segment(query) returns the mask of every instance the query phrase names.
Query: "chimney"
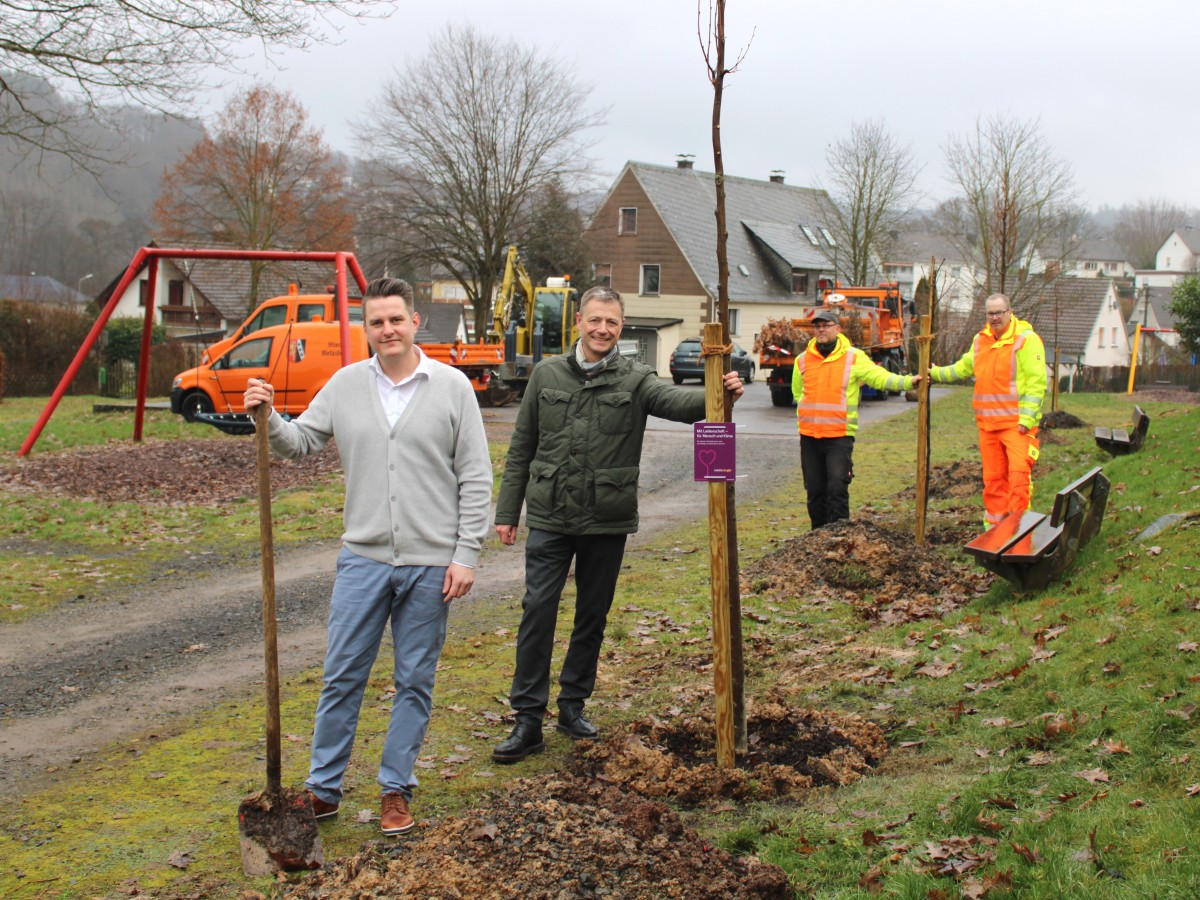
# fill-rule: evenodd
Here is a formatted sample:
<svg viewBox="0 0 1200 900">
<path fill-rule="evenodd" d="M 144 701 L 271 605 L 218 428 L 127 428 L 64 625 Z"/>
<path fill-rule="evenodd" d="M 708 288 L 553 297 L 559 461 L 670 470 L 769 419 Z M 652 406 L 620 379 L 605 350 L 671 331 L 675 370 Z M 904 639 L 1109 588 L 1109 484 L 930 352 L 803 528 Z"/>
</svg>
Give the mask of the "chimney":
<svg viewBox="0 0 1200 900">
<path fill-rule="evenodd" d="M 772 170 L 769 177 L 770 183 L 780 184 L 784 184 L 784 177 L 785 173 L 784 170 Z"/>
<path fill-rule="evenodd" d="M 676 160 L 677 168 L 680 169 L 689 170 L 693 168 L 693 154 L 678 154 Z"/>
</svg>

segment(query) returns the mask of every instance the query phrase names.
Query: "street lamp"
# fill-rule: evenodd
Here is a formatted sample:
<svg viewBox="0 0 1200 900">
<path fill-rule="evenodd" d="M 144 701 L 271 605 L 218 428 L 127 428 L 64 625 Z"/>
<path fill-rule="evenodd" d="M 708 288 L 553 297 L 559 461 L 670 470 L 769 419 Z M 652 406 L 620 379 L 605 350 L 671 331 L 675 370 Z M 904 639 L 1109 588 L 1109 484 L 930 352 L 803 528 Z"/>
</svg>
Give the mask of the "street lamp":
<svg viewBox="0 0 1200 900">
<path fill-rule="evenodd" d="M 79 278 L 77 284 L 77 293 L 81 293 L 82 283 L 87 280 L 93 277 L 93 273 L 89 273 Z"/>
</svg>

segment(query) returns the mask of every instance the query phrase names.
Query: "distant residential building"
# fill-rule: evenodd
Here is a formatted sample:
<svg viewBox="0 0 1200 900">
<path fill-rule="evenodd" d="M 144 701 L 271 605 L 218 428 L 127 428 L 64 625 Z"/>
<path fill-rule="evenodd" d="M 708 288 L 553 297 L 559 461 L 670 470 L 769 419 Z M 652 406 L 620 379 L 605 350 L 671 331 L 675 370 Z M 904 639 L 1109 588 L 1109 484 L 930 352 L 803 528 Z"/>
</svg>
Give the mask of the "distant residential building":
<svg viewBox="0 0 1200 900">
<path fill-rule="evenodd" d="M 0 299 L 65 307 L 77 310 L 81 310 L 93 299 L 51 277 L 32 275 L 0 275 Z"/>
<path fill-rule="evenodd" d="M 1106 277 L 1127 278 L 1134 278 L 1135 269 L 1115 242 L 1107 239 L 1082 240 L 1063 260 L 1062 274 L 1088 278 Z"/>
<path fill-rule="evenodd" d="M 936 232 L 916 231 L 898 232 L 891 242 L 883 268 L 884 280 L 897 282 L 905 298 L 915 298 L 917 286 L 930 277 L 931 262 L 935 262 L 938 272 L 939 309 L 944 315 L 969 316 L 983 282 L 983 272 L 977 263 L 963 259 L 961 253 L 948 238 Z"/>
<path fill-rule="evenodd" d="M 1155 269 L 1138 269 L 1135 274 L 1136 287 L 1140 291 L 1143 287 L 1162 288 L 1169 288 L 1186 278 L 1197 274 L 1200 270 L 1200 231 L 1187 227 L 1172 232 L 1160 247 L 1156 255 Z"/>
<path fill-rule="evenodd" d="M 154 298 L 148 298 L 149 280 L 148 269 L 143 269 L 125 291 L 111 316 L 116 317 L 144 317 L 148 300 L 153 306 L 153 322 L 165 326 L 169 338 L 191 338 L 207 340 L 233 331 L 249 314 L 250 262 L 234 260 L 161 258 L 159 262 Z M 291 284 L 301 293 L 326 293 L 337 277 L 333 265 L 327 262 L 286 261 L 271 263 L 261 277 L 258 287 L 258 302 L 287 293 Z M 123 267 L 97 297 L 97 303 L 106 304 L 124 273 Z M 352 280 L 350 292 L 357 296 L 357 286 Z"/>
<path fill-rule="evenodd" d="M 1043 341 L 1046 348 L 1048 364 L 1052 364 L 1055 346 L 1059 349 L 1060 373 L 1068 376 L 1076 366 L 1097 367 L 1129 366 L 1131 346 L 1117 288 L 1111 278 L 1076 278 L 1062 277 L 1046 283 L 1022 306 L 1014 310 L 1020 317 L 1029 321 Z"/>
<path fill-rule="evenodd" d="M 629 161 L 617 176 L 588 227 L 585 238 L 595 266 L 595 281 L 618 289 L 626 300 L 626 337 L 639 342 L 639 357 L 665 374 L 671 352 L 681 339 L 701 334 L 703 323 L 716 320 L 717 283 L 715 175 L 693 169 L 690 159 L 680 159 L 674 168 Z M 836 244 L 823 219 L 822 208 L 829 201 L 824 191 L 787 185 L 780 174 L 765 180 L 728 176 L 724 177 L 728 239 L 729 285 L 729 327 L 734 339 L 748 348 L 767 319 L 797 316 L 802 306 L 816 303 L 819 279 L 831 277 Z"/>
</svg>

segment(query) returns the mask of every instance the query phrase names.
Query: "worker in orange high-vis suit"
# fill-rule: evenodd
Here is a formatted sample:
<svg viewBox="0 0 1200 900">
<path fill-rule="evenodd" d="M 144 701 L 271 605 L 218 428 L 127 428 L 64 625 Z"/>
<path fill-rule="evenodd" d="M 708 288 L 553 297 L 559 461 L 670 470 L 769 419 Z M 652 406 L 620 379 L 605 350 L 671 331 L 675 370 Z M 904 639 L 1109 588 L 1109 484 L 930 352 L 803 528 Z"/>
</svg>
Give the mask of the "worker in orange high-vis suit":
<svg viewBox="0 0 1200 900">
<path fill-rule="evenodd" d="M 1015 318 L 1006 295 L 997 293 L 985 300 L 987 326 L 975 336 L 971 347 L 954 365 L 930 368 L 930 381 L 943 383 L 963 380 L 975 375 L 973 402 L 979 434 L 984 486 L 985 525 L 990 528 L 1010 513 L 1022 513 L 1029 507 L 1032 494 L 1032 470 L 1039 453 L 1038 428 L 1047 381 L 1044 345 L 1028 322 Z"/>
<path fill-rule="evenodd" d="M 853 476 L 852 455 L 858 424 L 858 408 L 861 385 L 865 384 L 878 390 L 908 391 L 921 380 L 920 376 L 894 374 L 873 362 L 867 353 L 853 346 L 841 332 L 839 317 L 833 310 L 822 309 L 813 316 L 814 336 L 797 359 L 793 372 L 792 390 L 798 405 L 798 428 L 800 436 L 802 469 L 811 527 L 815 529 L 832 522 L 849 518 L 849 485 Z"/>
</svg>

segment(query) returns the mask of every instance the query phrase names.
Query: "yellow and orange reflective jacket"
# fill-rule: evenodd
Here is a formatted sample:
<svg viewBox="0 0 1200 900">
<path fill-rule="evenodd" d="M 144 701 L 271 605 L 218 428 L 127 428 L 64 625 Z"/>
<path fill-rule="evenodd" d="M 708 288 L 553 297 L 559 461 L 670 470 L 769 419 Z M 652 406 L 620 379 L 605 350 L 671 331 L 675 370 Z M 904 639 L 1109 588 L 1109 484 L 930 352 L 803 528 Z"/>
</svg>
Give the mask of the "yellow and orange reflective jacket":
<svg viewBox="0 0 1200 900">
<path fill-rule="evenodd" d="M 1014 314 L 1001 337 L 994 337 L 987 326 L 975 336 L 971 348 L 953 365 L 930 368 L 930 381 L 942 383 L 961 381 L 974 375 L 976 381 L 973 402 L 978 428 L 988 431 L 997 431 L 1022 425 L 1029 429 L 1037 428 L 1041 417 L 1041 407 L 1047 384 L 1044 345 L 1028 322 L 1017 319 Z"/>
<path fill-rule="evenodd" d="M 878 390 L 897 391 L 912 390 L 913 376 L 895 374 L 874 363 L 865 352 L 852 346 L 845 334 L 838 334 L 836 345 L 827 357 L 822 357 L 814 340 L 810 340 L 804 352 L 800 354 L 793 369 L 792 390 L 798 406 L 798 430 L 801 435 L 820 438 L 854 436 L 858 427 L 858 409 L 861 385 L 865 384 Z"/>
</svg>

